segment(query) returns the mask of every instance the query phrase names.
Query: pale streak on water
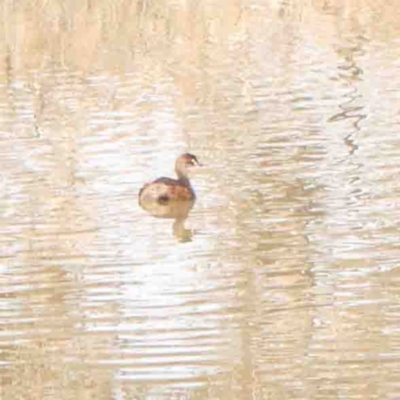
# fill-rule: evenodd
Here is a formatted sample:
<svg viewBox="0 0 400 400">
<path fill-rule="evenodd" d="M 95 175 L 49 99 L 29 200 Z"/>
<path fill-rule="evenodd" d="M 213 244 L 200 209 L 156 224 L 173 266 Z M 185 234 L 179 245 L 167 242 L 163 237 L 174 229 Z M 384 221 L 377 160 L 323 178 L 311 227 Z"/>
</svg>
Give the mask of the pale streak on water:
<svg viewBox="0 0 400 400">
<path fill-rule="evenodd" d="M 227 4 L 184 13 L 185 2 L 175 4 L 164 21 L 145 7 L 141 9 L 139 55 L 126 63 L 125 54 L 131 54 L 125 30 L 111 24 L 115 17 L 126 28 L 124 14 L 87 16 L 112 28 L 101 50 L 119 55 L 113 63 L 97 52 L 91 69 L 87 67 L 96 25 L 88 25 L 87 58 L 72 59 L 65 36 L 59 62 L 49 62 L 50 50 L 45 47 L 41 66 L 23 69 L 17 42 L 6 55 L 1 87 L 0 327 L 2 399 L 152 399 L 156 398 L 247 399 L 378 399 L 399 397 L 399 198 L 400 137 L 398 131 L 400 41 L 389 38 L 394 28 L 389 6 L 381 5 L 382 16 L 374 8 L 342 6 L 280 5 L 276 2 L 247 2 L 240 8 Z M 175 156 L 189 149 L 206 165 L 192 177 L 199 199 L 183 226 L 174 231 L 173 220 L 152 218 L 137 206 L 137 193 L 143 183 L 161 175 L 172 175 Z M 192 42 L 176 28 L 162 29 L 160 19 L 167 24 L 182 23 Z M 164 49 L 157 34 L 161 30 L 170 46 Z M 379 15 L 383 19 L 378 28 L 370 21 Z"/>
</svg>

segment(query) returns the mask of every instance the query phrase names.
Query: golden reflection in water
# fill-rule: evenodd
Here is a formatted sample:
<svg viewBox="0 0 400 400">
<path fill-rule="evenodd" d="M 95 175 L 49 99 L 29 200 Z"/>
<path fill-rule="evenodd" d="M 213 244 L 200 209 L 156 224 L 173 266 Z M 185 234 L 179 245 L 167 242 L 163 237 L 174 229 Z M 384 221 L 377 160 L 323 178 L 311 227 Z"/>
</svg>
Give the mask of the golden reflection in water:
<svg viewBox="0 0 400 400">
<path fill-rule="evenodd" d="M 193 235 L 193 231 L 185 228 L 185 222 L 189 215 L 189 213 L 195 203 L 195 200 L 190 201 L 171 201 L 164 203 L 160 203 L 156 201 L 140 202 L 141 207 L 153 216 L 157 218 L 173 219 L 172 229 L 174 237 L 181 242 L 188 242 L 192 240 Z"/>
<path fill-rule="evenodd" d="M 293 398 L 381 398 L 398 396 L 399 344 L 398 314 L 399 206 L 399 142 L 397 133 L 400 47 L 397 42 L 400 28 L 397 2 L 360 0 L 275 1 L 262 0 L 216 1 L 21 1 L 4 3 L 1 9 L 0 43 L 1 167 L 0 276 L 2 352 L 1 389 L 6 399 L 163 398 L 236 399 Z M 171 219 L 174 237 L 188 244 L 180 247 L 160 228 L 162 220 L 145 219 L 134 198 L 150 154 L 159 154 L 151 163 L 152 170 L 159 173 L 178 148 L 198 148 L 214 161 L 214 169 L 205 173 L 195 210 L 191 204 L 148 207 L 151 215 Z M 202 232 L 195 235 L 184 226 L 189 213 Z"/>
</svg>

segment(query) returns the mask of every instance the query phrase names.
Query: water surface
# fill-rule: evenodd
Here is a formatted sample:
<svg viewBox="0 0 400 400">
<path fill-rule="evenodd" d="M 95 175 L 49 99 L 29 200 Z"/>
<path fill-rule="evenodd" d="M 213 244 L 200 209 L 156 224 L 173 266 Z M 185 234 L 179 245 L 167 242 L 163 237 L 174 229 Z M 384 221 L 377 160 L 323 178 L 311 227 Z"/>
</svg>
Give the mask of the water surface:
<svg viewBox="0 0 400 400">
<path fill-rule="evenodd" d="M 0 68 L 0 156 L 1 160 L 0 229 L 0 372 L 3 398 L 13 399 L 381 399 L 398 397 L 399 345 L 399 201 L 400 137 L 397 131 L 400 83 L 400 28 L 394 7 L 386 2 L 291 2 L 248 0 L 240 2 L 90 2 L 61 4 L 56 2 L 8 3 L 3 7 L 0 46 L 3 62 Z M 195 153 L 204 165 L 192 177 L 198 198 L 187 219 L 177 226 L 173 219 L 154 218 L 139 207 L 136 194 L 144 183 L 158 176 L 172 176 L 175 157 L 186 150 Z"/>
</svg>

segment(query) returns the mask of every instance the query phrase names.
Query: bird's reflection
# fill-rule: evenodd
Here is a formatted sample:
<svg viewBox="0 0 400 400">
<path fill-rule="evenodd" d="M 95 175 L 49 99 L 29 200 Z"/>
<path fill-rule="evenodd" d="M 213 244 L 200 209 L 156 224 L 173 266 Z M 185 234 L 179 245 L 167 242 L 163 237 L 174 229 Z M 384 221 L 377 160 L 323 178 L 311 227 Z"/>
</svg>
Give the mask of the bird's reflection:
<svg viewBox="0 0 400 400">
<path fill-rule="evenodd" d="M 169 201 L 163 202 L 153 201 L 141 202 L 139 203 L 142 208 L 156 218 L 174 219 L 172 227 L 174 237 L 180 242 L 188 242 L 192 240 L 193 235 L 193 231 L 185 228 L 185 222 L 196 200 L 188 200 L 186 201 Z"/>
</svg>

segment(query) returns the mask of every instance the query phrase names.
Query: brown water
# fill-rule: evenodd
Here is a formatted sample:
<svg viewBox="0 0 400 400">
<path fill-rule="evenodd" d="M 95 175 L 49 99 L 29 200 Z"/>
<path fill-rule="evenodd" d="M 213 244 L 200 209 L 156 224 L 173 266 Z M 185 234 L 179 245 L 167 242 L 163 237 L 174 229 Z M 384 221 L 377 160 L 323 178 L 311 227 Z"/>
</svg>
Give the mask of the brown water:
<svg viewBox="0 0 400 400">
<path fill-rule="evenodd" d="M 282 1 L 278 0 L 119 2 L 4 2 L 1 10 L 0 47 L 0 166 L 0 367 L 1 399 L 400 399 L 400 210 L 400 23 L 397 4 L 387 1 Z M 185 151 L 193 151 L 205 165 L 192 176 L 198 199 L 186 221 L 155 218 L 138 207 L 137 194 L 142 184 L 160 175 L 172 175 L 175 156 Z"/>
</svg>

